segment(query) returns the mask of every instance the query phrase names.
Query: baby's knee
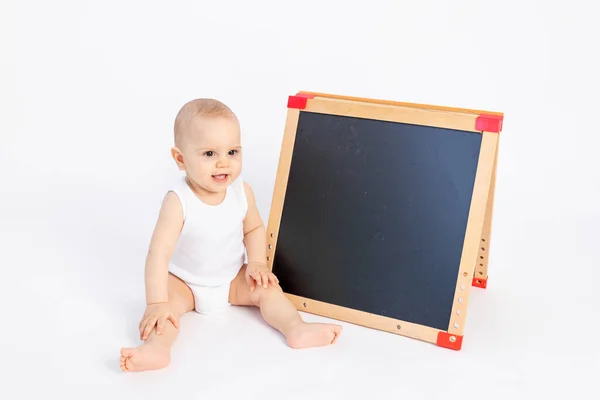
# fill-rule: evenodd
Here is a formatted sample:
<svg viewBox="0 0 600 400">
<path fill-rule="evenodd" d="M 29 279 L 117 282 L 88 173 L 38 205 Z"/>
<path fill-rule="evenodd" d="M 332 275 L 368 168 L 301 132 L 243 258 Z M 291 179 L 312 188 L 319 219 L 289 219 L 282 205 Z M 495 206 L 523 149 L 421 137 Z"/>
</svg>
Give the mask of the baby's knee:
<svg viewBox="0 0 600 400">
<path fill-rule="evenodd" d="M 269 283 L 268 287 L 266 288 L 257 285 L 255 289 L 251 293 L 251 299 L 252 303 L 256 306 L 260 306 L 260 302 L 266 298 L 280 295 L 283 291 L 278 284 Z"/>
</svg>

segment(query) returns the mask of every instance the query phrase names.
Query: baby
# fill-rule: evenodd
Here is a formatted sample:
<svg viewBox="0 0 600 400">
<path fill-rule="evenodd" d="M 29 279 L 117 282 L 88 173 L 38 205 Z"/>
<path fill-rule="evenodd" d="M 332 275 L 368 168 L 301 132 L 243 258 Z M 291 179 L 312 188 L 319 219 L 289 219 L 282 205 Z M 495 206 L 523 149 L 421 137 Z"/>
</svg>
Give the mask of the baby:
<svg viewBox="0 0 600 400">
<path fill-rule="evenodd" d="M 139 325 L 140 339 L 145 342 L 137 348 L 121 348 L 120 368 L 124 371 L 139 371 L 164 368 L 169 364 L 171 347 L 179 332 L 181 315 L 191 311 L 206 314 L 222 311 L 231 305 L 256 306 L 267 323 L 284 335 L 289 346 L 293 348 L 302 348 L 328 345 L 335 342 L 342 329 L 341 325 L 304 322 L 296 309 L 280 288 L 277 277 L 266 267 L 267 241 L 265 227 L 257 209 L 253 189 L 241 179 L 242 160 L 241 137 L 239 121 L 229 107 L 214 99 L 195 99 L 185 104 L 176 117 L 174 125 L 174 147 L 170 150 L 178 168 L 186 173 L 165 195 L 150 242 L 145 269 L 146 309 Z"/>
</svg>

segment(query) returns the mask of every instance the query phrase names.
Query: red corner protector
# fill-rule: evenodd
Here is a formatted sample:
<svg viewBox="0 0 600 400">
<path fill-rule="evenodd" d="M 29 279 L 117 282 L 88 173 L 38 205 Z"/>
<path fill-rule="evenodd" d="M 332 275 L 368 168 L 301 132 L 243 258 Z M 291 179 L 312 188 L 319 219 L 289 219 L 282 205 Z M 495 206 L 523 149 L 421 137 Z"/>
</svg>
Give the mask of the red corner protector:
<svg viewBox="0 0 600 400">
<path fill-rule="evenodd" d="M 447 332 L 439 332 L 438 335 L 436 344 L 441 347 L 447 348 L 453 350 L 461 350 L 462 344 L 463 336 L 451 334 Z"/>
<path fill-rule="evenodd" d="M 287 106 L 289 108 L 302 109 L 306 108 L 307 103 L 308 99 L 311 99 L 315 97 L 314 95 L 308 94 L 299 93 L 293 96 L 289 96 Z"/>
<path fill-rule="evenodd" d="M 503 120 L 503 116 L 497 115 L 486 114 L 482 114 L 477 117 L 476 121 L 476 125 L 475 129 L 479 131 L 484 131 L 491 132 L 500 133 L 502 129 Z"/>
<path fill-rule="evenodd" d="M 484 278 L 474 278 L 473 277 L 472 286 L 482 288 L 486 288 L 487 286 L 488 277 Z"/>
</svg>

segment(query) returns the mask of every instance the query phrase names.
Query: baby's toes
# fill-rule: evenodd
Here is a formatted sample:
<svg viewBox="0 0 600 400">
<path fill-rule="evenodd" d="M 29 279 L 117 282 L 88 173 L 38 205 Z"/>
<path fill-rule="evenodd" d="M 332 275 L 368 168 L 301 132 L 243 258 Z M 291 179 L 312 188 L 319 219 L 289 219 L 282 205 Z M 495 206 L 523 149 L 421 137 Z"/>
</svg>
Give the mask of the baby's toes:
<svg viewBox="0 0 600 400">
<path fill-rule="evenodd" d="M 134 348 L 123 348 L 121 349 L 120 366 L 121 370 L 125 371 L 129 371 L 129 369 L 127 365 L 127 361 L 130 359 L 134 352 Z"/>
<path fill-rule="evenodd" d="M 127 371 L 126 362 L 126 358 L 122 356 L 120 358 L 120 369 L 123 371 Z"/>
</svg>

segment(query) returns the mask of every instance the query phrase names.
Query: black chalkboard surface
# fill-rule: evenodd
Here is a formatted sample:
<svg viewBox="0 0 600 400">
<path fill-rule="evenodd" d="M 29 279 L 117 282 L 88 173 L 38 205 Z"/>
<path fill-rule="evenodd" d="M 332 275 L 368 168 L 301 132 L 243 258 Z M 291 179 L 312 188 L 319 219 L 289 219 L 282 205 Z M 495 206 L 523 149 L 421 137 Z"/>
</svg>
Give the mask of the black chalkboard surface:
<svg viewBox="0 0 600 400">
<path fill-rule="evenodd" d="M 483 268 L 481 249 L 490 249 L 483 235 L 495 166 L 497 133 L 491 132 L 487 147 L 481 147 L 489 131 L 478 131 L 476 126 L 496 121 L 497 117 L 452 110 L 451 118 L 441 121 L 442 110 L 372 102 L 312 95 L 290 97 L 288 120 L 270 218 L 269 262 L 283 290 L 301 310 L 434 342 L 445 347 L 460 349 L 469 287 L 474 281 L 477 263 Z M 468 123 L 453 121 L 456 115 L 462 116 Z M 478 279 L 487 283 L 487 275 Z"/>
</svg>

